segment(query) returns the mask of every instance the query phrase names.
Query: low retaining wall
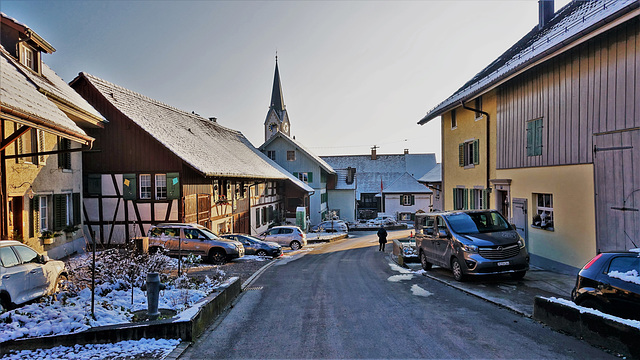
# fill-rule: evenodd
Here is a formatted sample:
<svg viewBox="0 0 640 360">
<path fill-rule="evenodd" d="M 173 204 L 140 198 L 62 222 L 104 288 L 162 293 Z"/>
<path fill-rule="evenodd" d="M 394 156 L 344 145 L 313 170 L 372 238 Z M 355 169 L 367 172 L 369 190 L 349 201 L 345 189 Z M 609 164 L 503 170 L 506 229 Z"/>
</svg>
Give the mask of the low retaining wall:
<svg viewBox="0 0 640 360">
<path fill-rule="evenodd" d="M 347 233 L 340 233 L 336 235 L 333 235 L 335 234 L 321 236 L 318 238 L 307 238 L 307 243 L 331 242 L 346 238 L 349 237 Z"/>
<path fill-rule="evenodd" d="M 184 341 L 192 341 L 201 335 L 213 320 L 222 313 L 227 306 L 234 300 L 241 290 L 240 280 L 236 278 L 233 282 L 202 299 L 201 302 L 205 302 L 194 314 L 187 319 L 181 319 L 179 315 L 171 319 L 166 319 L 147 322 L 120 324 L 92 328 L 82 332 L 42 337 L 10 340 L 0 344 L 0 355 L 4 355 L 13 350 L 25 350 L 51 348 L 58 346 L 73 346 L 77 344 L 88 344 L 111 343 L 127 340 L 138 340 L 144 338 L 180 339 Z"/>
<path fill-rule="evenodd" d="M 590 313 L 581 313 L 579 309 L 568 306 L 537 296 L 534 300 L 534 309 L 533 318 L 555 329 L 583 339 L 593 345 L 598 346 L 624 354 L 633 358 L 640 359 L 640 329 L 609 319 Z"/>
</svg>

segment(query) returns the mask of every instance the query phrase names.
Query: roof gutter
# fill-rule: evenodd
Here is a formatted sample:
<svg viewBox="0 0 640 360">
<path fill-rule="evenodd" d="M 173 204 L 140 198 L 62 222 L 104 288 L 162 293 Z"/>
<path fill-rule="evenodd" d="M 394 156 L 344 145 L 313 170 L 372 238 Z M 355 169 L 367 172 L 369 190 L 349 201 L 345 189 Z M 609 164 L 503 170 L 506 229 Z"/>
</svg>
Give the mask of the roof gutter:
<svg viewBox="0 0 640 360">
<path fill-rule="evenodd" d="M 491 190 L 490 183 L 490 113 L 477 109 L 472 108 L 464 104 L 464 100 L 460 100 L 460 104 L 464 109 L 478 113 L 483 114 L 486 118 L 486 145 L 485 143 L 486 151 L 486 197 L 487 195 L 486 203 L 489 207 L 490 201 L 489 203 L 489 198 Z"/>
</svg>

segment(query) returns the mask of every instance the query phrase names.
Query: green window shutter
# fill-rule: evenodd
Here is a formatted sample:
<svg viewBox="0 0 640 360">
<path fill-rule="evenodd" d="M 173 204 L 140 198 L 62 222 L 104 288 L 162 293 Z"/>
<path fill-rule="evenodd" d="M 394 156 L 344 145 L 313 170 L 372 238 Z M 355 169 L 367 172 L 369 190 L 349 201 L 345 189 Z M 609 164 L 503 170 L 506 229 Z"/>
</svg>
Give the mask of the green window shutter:
<svg viewBox="0 0 640 360">
<path fill-rule="evenodd" d="M 530 122 L 527 122 L 526 134 L 527 140 L 526 146 L 527 152 L 527 156 L 533 156 L 535 153 L 535 149 L 534 140 L 535 136 L 534 123 L 533 121 L 528 121 Z"/>
<path fill-rule="evenodd" d="M 453 198 L 452 196 L 453 202 L 453 209 L 456 210 L 457 210 L 457 200 L 458 192 L 456 188 L 454 188 L 453 191 Z"/>
<path fill-rule="evenodd" d="M 412 195 L 410 196 L 411 202 L 412 207 L 414 204 L 415 206 L 415 195 Z"/>
<path fill-rule="evenodd" d="M 313 172 L 308 172 L 307 177 L 308 175 L 308 183 L 312 183 L 313 181 Z"/>
<path fill-rule="evenodd" d="M 479 163 L 479 140 L 477 139 L 473 141 L 473 163 L 476 165 L 480 164 Z"/>
<path fill-rule="evenodd" d="M 30 132 L 27 132 L 26 135 L 21 136 L 17 139 L 16 144 L 16 153 L 19 154 L 24 154 L 24 147 L 23 136 L 30 136 Z M 25 158 L 23 157 L 19 157 L 15 160 L 17 160 L 17 163 L 23 163 L 25 162 Z"/>
<path fill-rule="evenodd" d="M 459 166 L 464 166 L 464 143 L 460 143 L 459 146 Z"/>
<path fill-rule="evenodd" d="M 463 209 L 466 210 L 468 209 L 468 203 L 469 189 L 464 189 L 463 196 Z"/>
<path fill-rule="evenodd" d="M 402 194 L 400 194 L 400 204 L 401 206 L 404 205 L 403 199 L 404 195 Z"/>
<path fill-rule="evenodd" d="M 101 182 L 102 178 L 101 174 L 88 174 L 86 180 L 87 178 L 87 184 L 86 193 L 90 195 L 100 195 L 101 193 Z"/>
<path fill-rule="evenodd" d="M 136 200 L 137 190 L 137 179 L 136 174 L 123 174 L 123 198 L 126 200 Z"/>
<path fill-rule="evenodd" d="M 488 203 L 489 189 L 484 189 L 483 192 L 483 209 L 489 209 Z"/>
<path fill-rule="evenodd" d="M 43 130 L 38 129 L 36 133 L 37 142 L 38 146 L 37 145 L 38 152 L 43 152 L 46 150 L 45 141 L 45 134 Z M 39 155 L 36 160 L 38 165 L 42 166 L 46 165 L 46 156 L 44 155 Z"/>
<path fill-rule="evenodd" d="M 39 196 L 34 196 L 30 201 L 29 225 L 29 237 L 31 238 L 35 237 L 38 232 L 39 224 Z"/>
<path fill-rule="evenodd" d="M 297 178 L 300 178 L 298 176 L 298 172 L 293 172 L 293 176 Z"/>
<path fill-rule="evenodd" d="M 539 119 L 535 121 L 536 125 L 535 126 L 535 147 L 534 152 L 535 150 L 535 155 L 542 155 L 542 119 Z"/>
<path fill-rule="evenodd" d="M 66 217 L 66 195 L 62 194 L 56 194 L 53 196 L 54 216 L 53 220 L 54 226 L 54 231 L 58 231 L 65 227 Z"/>
<path fill-rule="evenodd" d="M 173 173 L 167 173 L 166 175 L 167 195 L 167 199 L 171 200 L 172 199 L 180 199 L 180 190 L 179 173 L 175 172 Z"/>
<path fill-rule="evenodd" d="M 77 225 L 81 224 L 81 214 L 82 210 L 81 203 L 80 193 L 73 193 L 73 225 Z"/>
<path fill-rule="evenodd" d="M 472 189 L 471 192 L 471 197 L 469 203 L 469 208 L 473 210 L 474 208 L 475 210 L 475 189 Z"/>
</svg>

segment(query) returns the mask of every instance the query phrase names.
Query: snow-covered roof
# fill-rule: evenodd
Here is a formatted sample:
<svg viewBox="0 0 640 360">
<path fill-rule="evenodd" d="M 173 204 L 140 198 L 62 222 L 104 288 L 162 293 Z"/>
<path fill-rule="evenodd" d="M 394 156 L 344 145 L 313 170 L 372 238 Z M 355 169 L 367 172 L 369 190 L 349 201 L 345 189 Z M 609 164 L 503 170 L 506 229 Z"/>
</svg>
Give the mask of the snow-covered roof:
<svg viewBox="0 0 640 360">
<path fill-rule="evenodd" d="M 384 189 L 405 173 L 417 178 L 422 176 L 431 170 L 436 164 L 435 154 L 399 154 L 395 155 L 377 155 L 377 160 L 372 160 L 370 155 L 356 155 L 324 156 L 320 157 L 323 159 L 335 169 L 344 169 L 351 167 L 356 169 L 356 192 L 358 199 L 361 193 L 379 193 L 381 189 L 381 183 Z"/>
<path fill-rule="evenodd" d="M 417 124 L 423 124 L 460 105 L 460 101 L 467 101 L 484 92 L 496 86 L 502 81 L 527 68 L 552 53 L 564 47 L 588 33 L 637 8 L 640 4 L 639 0 L 594 0 L 592 1 L 573 1 L 555 13 L 554 17 L 540 30 L 537 25 L 529 33 L 465 84 L 452 95 L 427 113 Z"/>
<path fill-rule="evenodd" d="M 102 96 L 123 114 L 174 154 L 205 176 L 227 176 L 245 178 L 288 179 L 286 175 L 257 154 L 252 144 L 238 131 L 227 128 L 196 114 L 186 112 L 104 80 L 83 72 L 79 76 L 83 77 L 100 92 Z"/>
<path fill-rule="evenodd" d="M 51 101 L 47 96 L 40 92 L 30 77 L 26 76 L 27 70 L 21 71 L 21 65 L 17 64 L 4 48 L 0 47 L 0 102 L 3 106 L 14 110 L 22 114 L 34 117 L 42 121 L 45 126 L 49 126 L 53 128 L 61 128 L 66 130 L 72 135 L 80 135 L 84 138 L 89 138 L 84 131 Z"/>
<path fill-rule="evenodd" d="M 383 189 L 382 193 L 387 194 L 396 193 L 407 194 L 411 193 L 415 194 L 419 194 L 432 193 L 432 191 L 424 185 L 420 183 L 412 176 L 408 173 L 405 172 L 390 185 Z"/>
<path fill-rule="evenodd" d="M 441 162 L 432 167 L 434 168 L 426 174 L 417 180 L 420 182 L 423 183 L 431 183 L 442 182 Z"/>
<path fill-rule="evenodd" d="M 350 184 L 347 183 L 348 171 L 347 169 L 341 169 L 333 168 L 336 172 L 337 176 L 337 181 L 335 186 L 335 190 L 355 190 L 357 187 L 357 175 L 359 174 L 354 174 L 354 179 L 352 183 Z"/>
<path fill-rule="evenodd" d="M 275 139 L 280 138 L 285 140 L 312 159 L 322 168 L 327 172 L 331 174 L 335 174 L 335 170 L 327 163 L 321 158 L 314 154 L 301 144 L 295 140 L 283 133 L 279 131 L 272 136 L 263 144 L 258 149 L 262 150 L 266 149 L 270 143 L 272 143 Z"/>
</svg>

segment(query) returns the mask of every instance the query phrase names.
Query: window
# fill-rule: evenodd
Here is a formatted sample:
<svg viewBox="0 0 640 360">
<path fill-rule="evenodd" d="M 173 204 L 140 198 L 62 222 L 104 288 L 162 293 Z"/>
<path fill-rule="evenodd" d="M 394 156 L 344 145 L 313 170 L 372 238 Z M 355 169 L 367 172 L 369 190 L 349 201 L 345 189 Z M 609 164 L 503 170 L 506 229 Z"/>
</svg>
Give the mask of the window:
<svg viewBox="0 0 640 360">
<path fill-rule="evenodd" d="M 275 150 L 267 150 L 267 157 L 272 160 L 275 161 L 276 159 L 276 154 Z"/>
<path fill-rule="evenodd" d="M 485 209 L 487 208 L 486 201 L 486 193 L 485 189 L 471 189 L 471 194 L 470 209 Z"/>
<path fill-rule="evenodd" d="M 256 228 L 260 227 L 261 225 L 260 215 L 261 213 L 259 208 L 256 208 L 255 213 L 255 222 Z"/>
<path fill-rule="evenodd" d="M 472 167 L 479 164 L 479 139 L 471 140 L 459 144 L 459 166 L 468 167 Z"/>
<path fill-rule="evenodd" d="M 34 71 L 38 71 L 36 58 L 37 56 L 36 52 L 31 48 L 24 44 L 20 44 L 20 63 L 21 63 L 30 69 Z"/>
<path fill-rule="evenodd" d="M 39 199 L 39 214 L 40 224 L 39 222 L 40 231 L 43 231 L 48 229 L 48 198 L 45 196 L 40 196 Z"/>
<path fill-rule="evenodd" d="M 58 167 L 64 169 L 71 169 L 71 153 L 69 152 L 58 153 Z M 58 138 L 58 150 L 62 151 L 71 149 L 71 140 L 63 138 Z"/>
<path fill-rule="evenodd" d="M 31 129 L 19 138 L 16 142 L 17 147 L 16 152 L 18 154 L 28 154 L 41 152 L 45 151 L 45 138 L 43 130 Z M 45 155 L 35 156 L 23 157 L 16 158 L 18 162 L 24 162 L 39 165 L 45 165 Z M 16 128 L 17 130 L 17 123 Z"/>
<path fill-rule="evenodd" d="M 312 183 L 313 181 L 313 173 L 311 172 L 295 172 L 292 174 L 300 180 L 306 183 Z"/>
<path fill-rule="evenodd" d="M 151 175 L 147 174 L 141 174 L 140 177 L 140 189 L 139 187 L 140 195 L 140 199 L 151 199 Z"/>
<path fill-rule="evenodd" d="M 167 178 L 166 174 L 159 174 L 155 175 L 155 198 L 159 200 L 166 199 L 167 197 Z"/>
<path fill-rule="evenodd" d="M 267 223 L 267 219 L 266 207 L 262 207 L 264 208 L 261 208 L 261 216 L 262 220 L 261 223 L 263 225 Z"/>
<path fill-rule="evenodd" d="M 24 246 L 20 245 L 22 246 L 17 246 L 13 247 L 17 254 L 18 254 L 22 261 L 22 263 L 27 263 L 34 262 L 36 261 L 38 257 L 38 253 L 32 249 L 31 249 L 26 246 Z"/>
<path fill-rule="evenodd" d="M 534 202 L 536 205 L 536 211 L 533 216 L 532 226 L 534 227 L 552 231 L 554 230 L 553 194 L 534 194 Z"/>
<path fill-rule="evenodd" d="M 295 161 L 296 159 L 296 155 L 294 150 L 288 150 L 287 153 L 287 161 Z"/>
<path fill-rule="evenodd" d="M 453 191 L 453 204 L 454 210 L 462 210 L 467 209 L 467 207 L 468 189 L 462 188 L 454 188 Z"/>
<path fill-rule="evenodd" d="M 457 128 L 457 124 L 456 113 L 455 109 L 451 111 L 451 129 L 453 129 Z"/>
<path fill-rule="evenodd" d="M 411 206 L 415 204 L 415 199 L 414 195 L 409 194 L 405 194 L 400 196 L 400 205 L 405 206 Z"/>
<path fill-rule="evenodd" d="M 0 249 L 0 261 L 2 266 L 6 268 L 14 266 L 19 264 L 19 261 L 16 255 L 12 249 L 12 247 L 3 247 L 1 248 Z"/>
<path fill-rule="evenodd" d="M 542 126 L 543 128 L 542 118 L 538 119 L 527 122 L 526 134 L 527 138 L 527 156 L 537 156 L 542 155 Z"/>
<path fill-rule="evenodd" d="M 102 176 L 99 174 L 89 174 L 85 177 L 86 181 L 85 190 L 88 195 L 97 195 L 101 194 L 101 182 Z"/>
<path fill-rule="evenodd" d="M 482 97 L 480 96 L 481 97 L 477 97 L 474 102 L 474 108 L 477 110 L 482 110 Z M 479 112 L 475 112 L 475 119 L 478 120 L 482 118 L 483 114 Z"/>
</svg>

